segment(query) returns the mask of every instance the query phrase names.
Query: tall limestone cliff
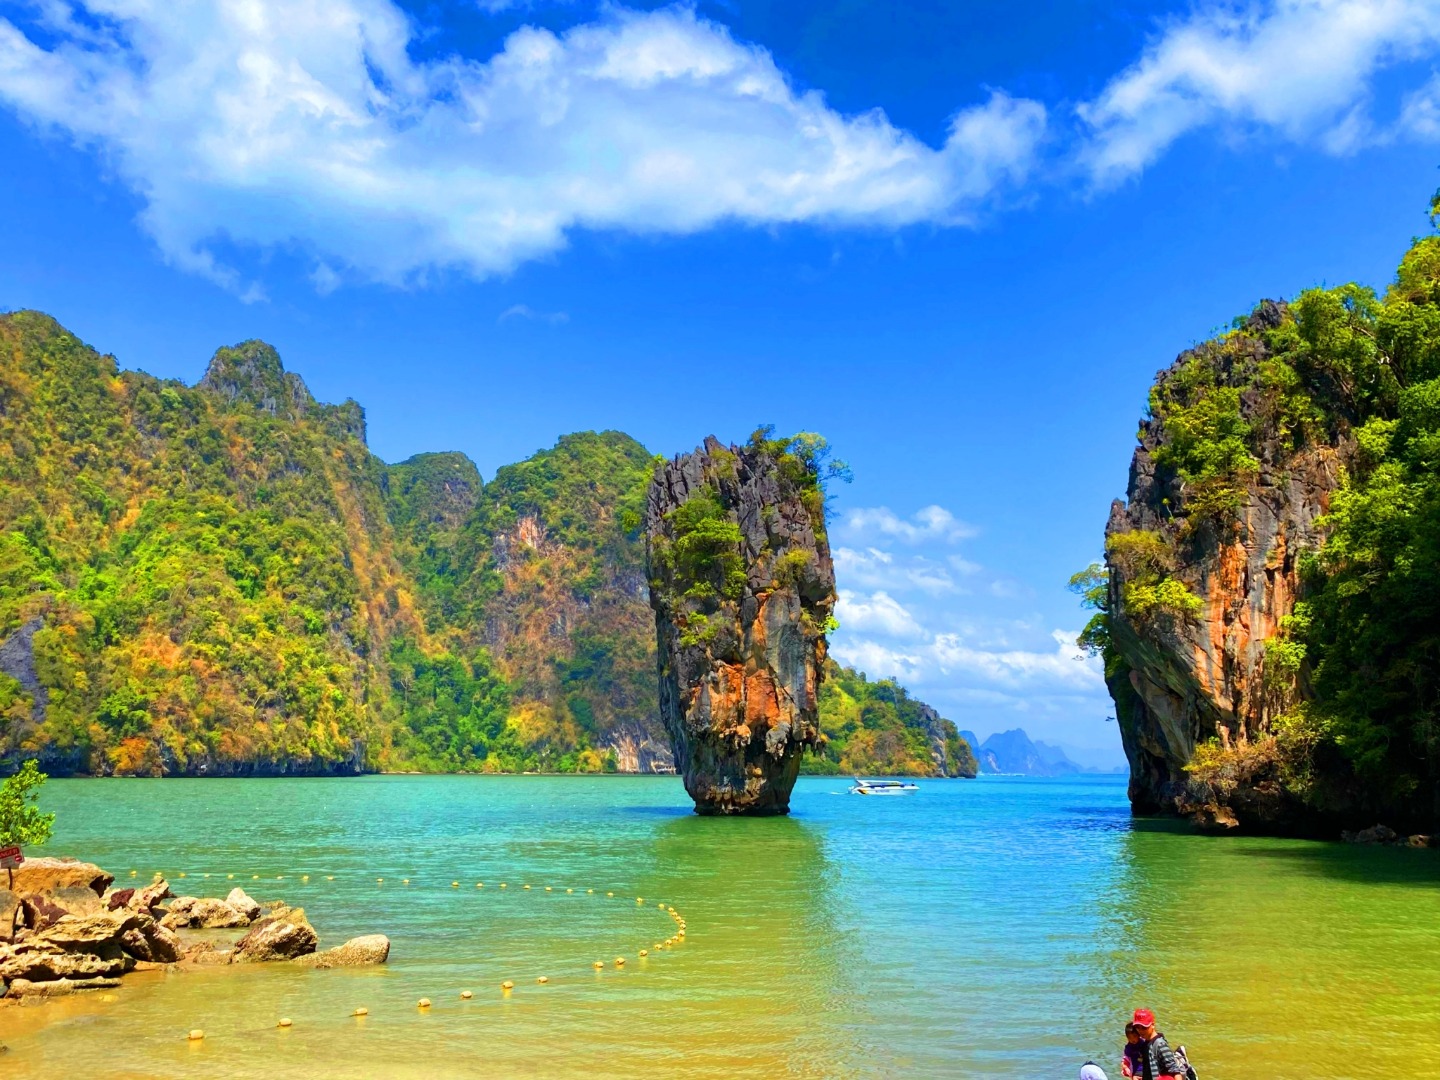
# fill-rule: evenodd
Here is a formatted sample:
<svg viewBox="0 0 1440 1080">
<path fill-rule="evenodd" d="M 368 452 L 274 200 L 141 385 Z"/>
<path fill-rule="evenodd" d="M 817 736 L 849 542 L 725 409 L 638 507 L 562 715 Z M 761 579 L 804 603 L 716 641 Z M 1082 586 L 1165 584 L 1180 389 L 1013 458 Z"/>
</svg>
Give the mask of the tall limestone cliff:
<svg viewBox="0 0 1440 1080">
<path fill-rule="evenodd" d="M 686 788 L 701 814 L 786 814 L 804 750 L 820 744 L 818 698 L 827 652 L 826 634 L 835 601 L 834 572 L 824 526 L 824 500 L 813 442 L 768 439 L 762 430 L 745 446 L 725 447 L 711 436 L 698 451 L 677 457 L 657 470 L 646 504 L 647 561 L 657 636 L 661 711 Z"/>
<path fill-rule="evenodd" d="M 1106 530 L 1106 580 L 1092 578 L 1091 600 L 1101 610 L 1081 640 L 1101 649 L 1131 772 L 1130 797 L 1137 811 L 1188 814 L 1209 825 L 1322 836 L 1378 822 L 1429 833 L 1440 824 L 1440 748 L 1433 649 L 1440 643 L 1440 492 L 1434 447 L 1440 446 L 1440 237 L 1418 240 L 1384 297 L 1358 286 L 1309 291 L 1290 304 L 1263 302 L 1231 331 L 1183 354 L 1156 378 L 1130 470 L 1127 500 L 1114 502 Z"/>
</svg>

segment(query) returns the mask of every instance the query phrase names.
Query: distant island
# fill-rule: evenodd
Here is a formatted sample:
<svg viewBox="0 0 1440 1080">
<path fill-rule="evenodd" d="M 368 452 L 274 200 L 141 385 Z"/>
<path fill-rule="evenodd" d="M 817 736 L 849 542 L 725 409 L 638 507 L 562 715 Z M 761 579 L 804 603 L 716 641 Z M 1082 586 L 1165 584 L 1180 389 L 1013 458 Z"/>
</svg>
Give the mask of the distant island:
<svg viewBox="0 0 1440 1080">
<path fill-rule="evenodd" d="M 978 762 L 979 772 L 983 774 L 1018 775 L 1041 777 L 1051 777 L 1085 773 L 1124 774 L 1125 765 L 1116 765 L 1105 768 L 1080 764 L 1072 760 L 1062 748 L 1038 740 L 1032 741 L 1024 730 L 1018 728 L 993 734 L 981 742 L 972 731 L 961 731 L 961 736 L 972 750 Z"/>
<path fill-rule="evenodd" d="M 42 313 L 0 314 L 0 776 L 34 756 L 51 775 L 334 775 L 378 771 L 467 772 L 670 772 L 675 768 L 657 699 L 655 628 L 647 597 L 641 515 L 657 459 L 635 439 L 616 431 L 574 433 L 486 480 L 463 453 L 426 453 L 389 465 L 368 451 L 364 410 L 355 401 L 326 405 L 260 340 L 217 350 L 195 386 L 122 368 Z M 801 762 L 804 771 L 973 776 L 976 765 L 954 725 L 890 680 L 876 682 L 830 662 L 819 704 L 820 740 Z"/>
</svg>

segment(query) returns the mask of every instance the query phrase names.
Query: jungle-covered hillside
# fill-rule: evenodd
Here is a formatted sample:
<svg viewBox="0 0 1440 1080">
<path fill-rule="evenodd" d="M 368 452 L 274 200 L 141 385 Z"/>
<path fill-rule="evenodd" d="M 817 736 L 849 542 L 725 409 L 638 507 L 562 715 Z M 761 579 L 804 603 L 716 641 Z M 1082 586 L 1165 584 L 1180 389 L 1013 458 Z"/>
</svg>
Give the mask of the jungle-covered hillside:
<svg viewBox="0 0 1440 1080">
<path fill-rule="evenodd" d="M 271 347 L 257 340 L 218 350 L 196 386 L 122 369 L 41 313 L 0 315 L 0 773 L 35 755 L 54 773 L 229 775 L 417 769 L 427 771 L 644 771 L 670 768 L 670 751 L 658 719 L 654 624 L 647 600 L 639 516 L 655 459 L 622 432 L 579 432 L 486 480 L 463 453 L 429 453 L 389 466 L 368 450 L 361 406 L 320 404 Z M 837 669 L 822 706 L 829 746 L 813 767 L 871 772 L 951 772 L 955 750 L 942 721 L 896 687 Z"/>
</svg>

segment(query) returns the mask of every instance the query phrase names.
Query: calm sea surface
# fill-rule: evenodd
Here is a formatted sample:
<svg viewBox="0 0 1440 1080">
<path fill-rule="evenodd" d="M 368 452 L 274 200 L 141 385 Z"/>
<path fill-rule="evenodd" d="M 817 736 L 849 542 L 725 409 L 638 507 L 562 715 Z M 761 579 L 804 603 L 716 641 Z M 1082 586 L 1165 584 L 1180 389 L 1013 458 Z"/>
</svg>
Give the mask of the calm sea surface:
<svg viewBox="0 0 1440 1080">
<path fill-rule="evenodd" d="M 1130 819 L 1119 779 L 924 781 L 918 794 L 893 800 L 846 797 L 841 779 L 801 779 L 790 819 L 698 819 L 676 778 L 375 777 L 337 780 L 52 780 L 44 800 L 60 817 L 51 850 L 95 860 L 126 882 L 164 872 L 178 892 L 222 896 L 232 885 L 303 906 L 328 947 L 365 932 L 386 932 L 394 946 L 385 968 L 308 972 L 272 965 L 128 977 L 118 992 L 0 1012 L 0 1076 L 9 1077 L 603 1077 L 1073 1077 L 1087 1056 L 1113 1066 L 1128 1011 L 1147 1004 L 1207 1078 L 1440 1078 L 1440 853 L 1269 840 L 1206 838 Z M 688 922 L 687 939 L 675 949 L 653 952 L 676 929 L 659 903 L 675 906 Z M 184 1040 L 191 1027 L 208 1033 L 199 1046 Z"/>
</svg>

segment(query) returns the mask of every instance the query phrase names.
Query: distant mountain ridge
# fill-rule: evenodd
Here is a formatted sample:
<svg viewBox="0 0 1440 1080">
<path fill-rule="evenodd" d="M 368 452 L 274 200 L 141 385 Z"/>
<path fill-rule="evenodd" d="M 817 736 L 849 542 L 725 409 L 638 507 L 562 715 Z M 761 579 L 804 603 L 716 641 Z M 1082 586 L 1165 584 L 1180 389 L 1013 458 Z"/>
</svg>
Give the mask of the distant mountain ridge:
<svg viewBox="0 0 1440 1080">
<path fill-rule="evenodd" d="M 981 774 L 1051 777 L 1083 773 L 1096 773 L 1119 770 L 1088 768 L 1072 760 L 1062 748 L 1039 740 L 1031 740 L 1023 729 L 1017 728 L 994 734 L 981 742 L 973 731 L 961 731 L 960 735 L 972 747 Z"/>
</svg>

